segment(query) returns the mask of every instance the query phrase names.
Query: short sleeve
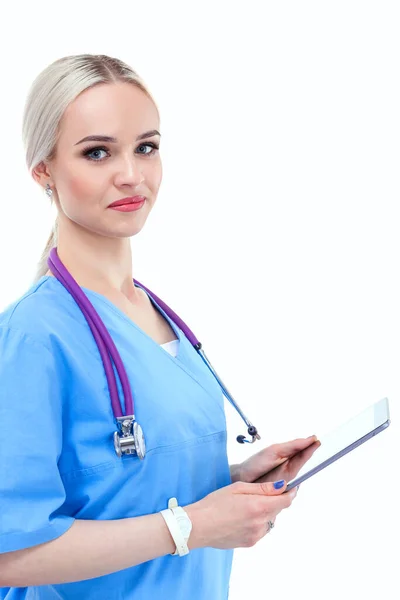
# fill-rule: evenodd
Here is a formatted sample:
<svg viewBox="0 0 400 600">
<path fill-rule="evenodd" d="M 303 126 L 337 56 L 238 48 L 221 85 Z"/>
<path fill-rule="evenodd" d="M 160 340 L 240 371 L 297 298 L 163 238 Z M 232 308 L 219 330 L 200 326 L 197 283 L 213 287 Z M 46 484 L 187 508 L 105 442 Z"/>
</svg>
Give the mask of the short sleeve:
<svg viewBox="0 0 400 600">
<path fill-rule="evenodd" d="M 60 370 L 50 349 L 40 341 L 36 341 L 21 331 L 6 327 L 0 327 L 0 553 L 24 549 L 55 539 L 67 531 L 74 522 L 74 518 L 62 513 L 66 495 L 58 466 L 62 445 L 62 384 L 57 375 Z"/>
</svg>

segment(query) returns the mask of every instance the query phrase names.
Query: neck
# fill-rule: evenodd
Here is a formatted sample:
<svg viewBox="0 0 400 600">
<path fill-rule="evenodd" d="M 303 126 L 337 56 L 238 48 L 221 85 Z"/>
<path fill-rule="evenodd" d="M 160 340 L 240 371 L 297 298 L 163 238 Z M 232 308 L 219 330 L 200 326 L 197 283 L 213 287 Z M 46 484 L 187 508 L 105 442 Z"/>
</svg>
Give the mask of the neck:
<svg viewBox="0 0 400 600">
<path fill-rule="evenodd" d="M 132 269 L 132 256 L 129 238 L 109 238 L 80 227 L 71 221 L 67 225 L 64 221 L 59 223 L 58 228 L 57 252 L 60 259 L 71 275 L 81 287 L 85 287 L 102 294 L 118 292 L 132 301 L 139 296 L 133 282 Z"/>
</svg>

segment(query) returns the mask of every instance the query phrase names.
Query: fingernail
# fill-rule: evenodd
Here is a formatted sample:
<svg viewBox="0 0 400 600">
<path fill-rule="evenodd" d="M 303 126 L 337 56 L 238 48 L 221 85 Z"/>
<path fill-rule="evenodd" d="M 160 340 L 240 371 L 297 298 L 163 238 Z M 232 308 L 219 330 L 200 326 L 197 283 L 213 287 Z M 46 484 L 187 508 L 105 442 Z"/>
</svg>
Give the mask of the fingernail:
<svg viewBox="0 0 400 600">
<path fill-rule="evenodd" d="M 281 481 L 274 482 L 273 486 L 274 486 L 275 489 L 279 489 L 283 487 L 285 483 L 285 480 L 279 480 Z"/>
</svg>

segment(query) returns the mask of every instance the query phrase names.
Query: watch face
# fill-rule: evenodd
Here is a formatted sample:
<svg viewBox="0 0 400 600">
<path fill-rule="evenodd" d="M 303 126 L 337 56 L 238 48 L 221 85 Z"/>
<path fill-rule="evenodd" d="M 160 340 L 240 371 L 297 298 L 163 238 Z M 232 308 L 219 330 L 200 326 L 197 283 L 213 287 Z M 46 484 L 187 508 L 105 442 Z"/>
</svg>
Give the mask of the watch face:
<svg viewBox="0 0 400 600">
<path fill-rule="evenodd" d="M 145 442 L 143 432 L 140 426 L 136 421 L 134 425 L 133 429 L 135 445 L 136 452 L 140 459 L 143 459 L 145 455 L 146 450 L 145 446 Z"/>
</svg>

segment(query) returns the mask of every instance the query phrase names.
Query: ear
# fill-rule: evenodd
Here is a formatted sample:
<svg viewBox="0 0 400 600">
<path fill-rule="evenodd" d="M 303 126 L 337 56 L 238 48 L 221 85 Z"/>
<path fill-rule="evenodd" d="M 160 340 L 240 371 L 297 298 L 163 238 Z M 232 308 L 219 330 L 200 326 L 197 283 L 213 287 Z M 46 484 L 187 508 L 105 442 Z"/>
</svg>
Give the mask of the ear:
<svg viewBox="0 0 400 600">
<path fill-rule="evenodd" d="M 40 162 L 32 171 L 32 176 L 37 183 L 45 189 L 47 184 L 53 187 L 54 183 L 49 170 L 49 164 L 45 161 Z"/>
</svg>

